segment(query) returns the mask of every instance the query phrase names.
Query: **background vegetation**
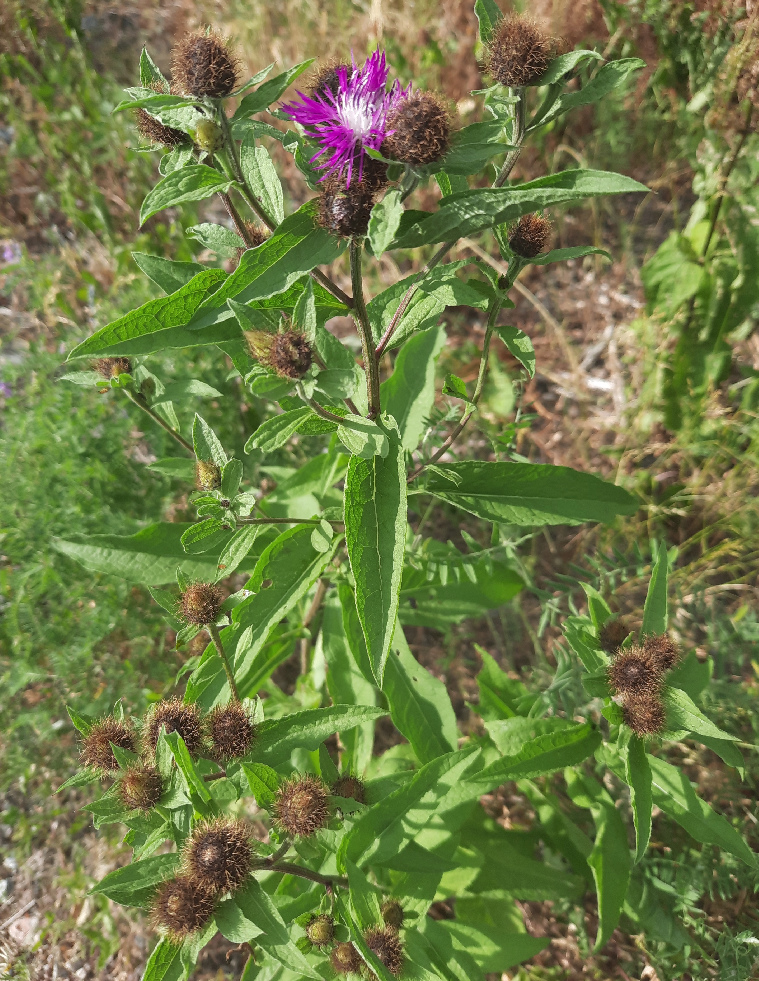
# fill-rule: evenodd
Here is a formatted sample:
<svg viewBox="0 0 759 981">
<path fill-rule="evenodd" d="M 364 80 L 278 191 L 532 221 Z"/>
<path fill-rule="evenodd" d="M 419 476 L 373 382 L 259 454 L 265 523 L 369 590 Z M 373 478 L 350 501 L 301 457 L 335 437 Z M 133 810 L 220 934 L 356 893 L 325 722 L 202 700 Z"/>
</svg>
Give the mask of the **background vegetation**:
<svg viewBox="0 0 759 981">
<path fill-rule="evenodd" d="M 131 533 L 156 516 L 186 518 L 178 484 L 144 467 L 166 453 L 161 430 L 149 430 L 116 399 L 57 384 L 64 350 L 150 295 L 129 254 L 137 250 L 191 259 L 180 229 L 197 221 L 190 209 L 159 215 L 137 231 L 138 206 L 154 177 L 155 159 L 139 149 L 130 120 L 110 115 L 146 41 L 164 68 L 172 38 L 199 23 L 212 22 L 237 39 L 248 68 L 353 50 L 359 55 L 381 40 L 398 74 L 446 93 L 468 123 L 480 73 L 471 53 L 477 27 L 468 0 L 351 3 L 346 0 L 284 1 L 80 3 L 75 0 L 7 0 L 0 13 L 0 467 L 0 854 L 0 935 L 8 977 L 138 978 L 150 945 L 147 927 L 85 892 L 117 860 L 116 843 L 94 835 L 74 796 L 50 796 L 75 763 L 76 747 L 63 704 L 97 715 L 119 698 L 135 713 L 170 687 L 183 662 L 147 594 L 115 578 L 92 575 L 54 549 L 55 537 L 65 531 Z M 608 55 L 639 54 L 649 66 L 628 88 L 554 126 L 516 166 L 519 178 L 555 169 L 563 157 L 632 175 L 653 189 L 646 200 L 599 202 L 555 219 L 557 244 L 603 243 L 616 256 L 613 265 L 590 258 L 524 278 L 514 323 L 531 334 L 538 354 L 538 376 L 522 390 L 508 360 L 494 366 L 480 425 L 468 436 L 479 453 L 503 441 L 531 460 L 581 466 L 611 476 L 642 496 L 640 515 L 609 528 L 553 530 L 507 543 L 508 557 L 530 586 L 484 619 L 406 631 L 415 656 L 446 682 L 464 727 L 483 649 L 530 688 L 542 688 L 564 658 L 558 623 L 585 600 L 571 585 L 577 575 L 600 590 L 614 608 L 639 620 L 655 543 L 665 541 L 674 560 L 671 600 L 678 639 L 712 674 L 707 709 L 721 726 L 743 739 L 747 765 L 742 783 L 709 751 L 694 748 L 675 761 L 758 848 L 756 796 L 759 674 L 759 419 L 759 231 L 757 227 L 759 36 L 754 8 L 725 0 L 579 0 L 571 5 L 537 0 L 526 5 L 573 45 L 582 42 Z M 652 853 L 641 863 L 648 944 L 631 923 L 595 958 L 588 955 L 595 929 L 593 902 L 581 915 L 557 903 L 522 902 L 528 928 L 555 941 L 514 978 L 717 978 L 734 981 L 755 977 L 759 911 L 755 876 L 709 848 L 700 849 L 655 823 Z M 240 409 L 240 428 L 218 403 L 203 411 L 231 448 L 257 415 L 208 354 L 178 355 L 160 366 L 169 377 L 201 376 Z M 439 370 L 474 377 L 484 326 L 453 310 Z M 418 516 L 427 531 L 468 551 L 489 546 L 477 521 L 460 527 L 441 507 Z M 493 797 L 491 814 L 508 827 L 530 827 L 533 805 L 513 789 Z M 207 977 L 238 976 L 230 945 L 219 939 L 200 966 Z M 568 668 L 564 686 L 548 693 L 568 714 L 585 698 Z M 301 191 L 282 156 L 286 190 Z M 490 247 L 480 240 L 462 245 L 475 252 Z M 289 686 L 286 664 L 274 681 Z"/>
</svg>

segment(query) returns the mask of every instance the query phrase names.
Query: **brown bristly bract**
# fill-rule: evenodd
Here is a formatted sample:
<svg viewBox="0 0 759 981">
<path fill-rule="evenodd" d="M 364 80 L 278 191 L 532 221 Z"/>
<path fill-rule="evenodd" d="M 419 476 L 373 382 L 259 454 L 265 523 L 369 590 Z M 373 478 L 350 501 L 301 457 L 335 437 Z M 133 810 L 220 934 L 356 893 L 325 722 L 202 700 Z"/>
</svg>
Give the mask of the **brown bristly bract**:
<svg viewBox="0 0 759 981">
<path fill-rule="evenodd" d="M 171 148 L 191 143 L 189 136 L 181 130 L 164 125 L 158 120 L 151 116 L 145 109 L 139 107 L 133 110 L 136 127 L 139 133 L 144 139 L 152 144 Z"/>
<path fill-rule="evenodd" d="M 346 69 L 349 79 L 353 66 L 336 58 L 322 63 L 317 67 L 308 79 L 308 88 L 311 98 L 316 98 L 329 92 L 333 96 L 337 95 L 339 87 L 338 71 L 341 67 Z"/>
<path fill-rule="evenodd" d="M 118 784 L 117 793 L 120 800 L 127 808 L 148 811 L 155 807 L 161 797 L 163 790 L 161 777 L 156 768 L 137 765 L 128 769 Z"/>
<path fill-rule="evenodd" d="M 381 928 L 377 927 L 367 931 L 364 936 L 367 945 L 390 973 L 397 977 L 401 973 L 404 962 L 403 944 L 395 930 L 388 927 Z"/>
<path fill-rule="evenodd" d="M 399 931 L 403 924 L 405 915 L 402 906 L 395 900 L 388 900 L 381 906 L 381 913 L 384 921 L 387 927 L 392 930 Z"/>
<path fill-rule="evenodd" d="M 255 248 L 262 244 L 269 236 L 268 230 L 260 224 L 244 219 L 243 222 L 246 234 L 246 248 Z"/>
<path fill-rule="evenodd" d="M 252 832 L 246 822 L 226 817 L 220 817 L 197 825 L 183 847 L 183 872 L 188 879 L 205 891 L 214 895 L 239 889 L 251 874 L 254 842 Z"/>
<path fill-rule="evenodd" d="M 359 974 L 365 963 L 353 944 L 349 942 L 342 942 L 337 944 L 330 954 L 330 964 L 337 974 Z"/>
<path fill-rule="evenodd" d="M 182 594 L 180 602 L 180 615 L 185 622 L 199 626 L 215 623 L 218 618 L 223 599 L 221 591 L 217 586 L 207 583 L 197 582 L 191 584 Z"/>
<path fill-rule="evenodd" d="M 601 648 L 610 654 L 614 653 L 622 644 L 630 633 L 632 629 L 626 617 L 616 617 L 606 621 L 599 630 L 598 639 Z"/>
<path fill-rule="evenodd" d="M 661 687 L 661 671 L 654 658 L 641 647 L 635 646 L 619 650 L 612 660 L 607 670 L 608 681 L 613 692 L 625 699 L 644 698 L 658 695 Z"/>
<path fill-rule="evenodd" d="M 281 377 L 296 380 L 302 378 L 311 366 L 313 358 L 311 346 L 303 333 L 294 329 L 290 329 L 273 336 L 264 363 Z"/>
<path fill-rule="evenodd" d="M 318 201 L 317 222 L 322 228 L 340 237 L 347 238 L 366 235 L 374 200 L 374 191 L 367 183 L 357 180 L 355 176 L 349 189 L 342 181 L 325 181 Z"/>
<path fill-rule="evenodd" d="M 366 795 L 364 783 L 355 776 L 345 774 L 337 779 L 331 786 L 331 791 L 333 795 L 347 799 L 352 799 L 362 804 L 366 803 Z"/>
<path fill-rule="evenodd" d="M 331 916 L 324 914 L 320 914 L 311 918 L 305 929 L 306 936 L 311 943 L 318 947 L 326 946 L 332 942 L 334 938 L 334 921 Z"/>
<path fill-rule="evenodd" d="M 218 465 L 214 462 L 197 460 L 195 464 L 195 481 L 197 489 L 206 491 L 219 489 L 221 485 L 221 471 Z"/>
<path fill-rule="evenodd" d="M 187 937 L 203 928 L 212 917 L 215 907 L 215 897 L 185 877 L 179 877 L 159 885 L 151 906 L 151 917 L 155 926 L 164 931 L 172 942 L 179 944 Z"/>
<path fill-rule="evenodd" d="M 230 49 L 229 42 L 215 32 L 197 31 L 184 35 L 172 50 L 172 90 L 195 96 L 219 98 L 228 96 L 237 86 L 239 74 L 239 62 Z"/>
<path fill-rule="evenodd" d="M 517 14 L 513 14 L 504 18 L 497 25 L 487 49 L 487 69 L 490 75 L 503 85 L 517 88 L 536 83 L 546 71 L 556 46 L 556 41 L 545 33 L 532 18 Z"/>
<path fill-rule="evenodd" d="M 643 650 L 652 657 L 662 673 L 666 673 L 676 666 L 680 657 L 680 653 L 676 644 L 666 634 L 646 636 L 643 641 Z"/>
<path fill-rule="evenodd" d="M 120 768 L 111 746 L 112 743 L 122 749 L 134 752 L 136 748 L 136 736 L 132 726 L 112 716 L 107 716 L 94 723 L 88 734 L 83 737 L 80 749 L 80 760 L 82 765 L 92 767 L 104 774 L 114 772 Z"/>
<path fill-rule="evenodd" d="M 655 735 L 662 731 L 666 724 L 666 712 L 663 704 L 658 696 L 652 696 L 641 699 L 628 699 L 623 706 L 623 721 L 636 735 L 642 738 Z"/>
<path fill-rule="evenodd" d="M 132 368 L 131 360 L 124 357 L 113 357 L 107 358 L 95 359 L 92 363 L 93 369 L 98 372 L 106 379 L 116 378 L 121 374 L 131 374 Z"/>
<path fill-rule="evenodd" d="M 144 723 L 144 740 L 148 751 L 154 754 L 162 726 L 166 729 L 167 733 L 176 732 L 181 736 L 190 754 L 197 755 L 204 745 L 200 710 L 197 704 L 186 704 L 176 697 L 158 702 L 149 712 Z"/>
<path fill-rule="evenodd" d="M 510 232 L 508 241 L 510 247 L 514 253 L 523 258 L 532 259 L 542 253 L 550 241 L 551 233 L 551 223 L 547 218 L 536 213 L 532 213 L 522 216 Z"/>
<path fill-rule="evenodd" d="M 399 102 L 396 108 L 387 120 L 388 134 L 382 144 L 382 154 L 408 164 L 420 166 L 441 160 L 451 147 L 451 110 L 443 99 L 434 93 L 418 90 Z"/>
<path fill-rule="evenodd" d="M 246 708 L 238 702 L 232 701 L 225 706 L 216 706 L 205 718 L 206 731 L 211 747 L 210 752 L 214 760 L 223 763 L 245 756 L 253 744 L 256 734 L 256 728 Z"/>
<path fill-rule="evenodd" d="M 293 837 L 309 836 L 327 825 L 330 817 L 328 789 L 321 780 L 310 774 L 286 781 L 276 792 L 275 811 L 277 823 L 283 833 Z"/>
</svg>

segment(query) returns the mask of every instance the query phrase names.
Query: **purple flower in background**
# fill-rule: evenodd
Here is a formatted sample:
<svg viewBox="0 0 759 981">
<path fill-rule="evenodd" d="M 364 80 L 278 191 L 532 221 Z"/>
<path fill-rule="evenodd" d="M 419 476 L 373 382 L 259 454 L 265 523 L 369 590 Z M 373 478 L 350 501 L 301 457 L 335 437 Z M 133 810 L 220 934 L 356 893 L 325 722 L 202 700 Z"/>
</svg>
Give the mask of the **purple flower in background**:
<svg viewBox="0 0 759 981">
<path fill-rule="evenodd" d="M 311 161 L 328 154 L 317 166 L 326 172 L 322 179 L 334 175 L 344 177 L 349 187 L 356 169 L 361 182 L 368 149 L 378 150 L 385 138 L 388 113 L 397 103 L 408 95 L 410 88 L 403 90 L 397 80 L 388 92 L 386 88 L 388 73 L 385 54 L 378 49 L 367 60 L 362 68 L 343 66 L 337 68 L 334 90 L 324 85 L 310 97 L 298 92 L 299 101 L 284 105 L 283 109 L 322 145 Z"/>
<path fill-rule="evenodd" d="M 5 398 L 10 398 L 13 394 L 11 385 L 5 382 L 0 382 L 0 397 Z"/>
</svg>

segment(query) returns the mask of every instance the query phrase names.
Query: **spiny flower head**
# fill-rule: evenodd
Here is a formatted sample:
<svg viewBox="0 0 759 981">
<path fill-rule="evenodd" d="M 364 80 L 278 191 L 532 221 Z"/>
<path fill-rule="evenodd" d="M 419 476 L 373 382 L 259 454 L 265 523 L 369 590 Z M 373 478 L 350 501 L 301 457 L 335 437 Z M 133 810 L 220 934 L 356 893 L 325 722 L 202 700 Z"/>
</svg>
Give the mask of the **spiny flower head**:
<svg viewBox="0 0 759 981">
<path fill-rule="evenodd" d="M 208 715 L 205 720 L 206 731 L 211 745 L 211 753 L 214 759 L 222 763 L 245 756 L 251 748 L 256 734 L 256 728 L 244 706 L 238 702 L 232 701 L 226 705 L 215 707 Z"/>
<path fill-rule="evenodd" d="M 112 748 L 111 743 L 124 750 L 135 751 L 136 747 L 136 737 L 134 731 L 130 725 L 112 716 L 108 716 L 94 723 L 87 735 L 83 738 L 80 751 L 80 760 L 83 765 L 92 767 L 104 774 L 113 772 L 119 769 L 119 765 Z"/>
<path fill-rule="evenodd" d="M 659 635 L 651 635 L 644 638 L 643 645 L 643 649 L 647 654 L 653 658 L 662 673 L 668 672 L 676 665 L 679 659 L 679 651 L 677 645 L 665 634 Z"/>
<path fill-rule="evenodd" d="M 405 915 L 402 906 L 395 900 L 388 900 L 381 906 L 381 913 L 384 921 L 388 928 L 399 931 L 403 924 Z"/>
<path fill-rule="evenodd" d="M 400 975 L 404 962 L 403 944 L 395 929 L 387 927 L 382 928 L 378 927 L 366 931 L 365 939 L 368 946 L 389 972 L 395 976 Z"/>
<path fill-rule="evenodd" d="M 313 357 L 311 346 L 303 333 L 293 329 L 289 329 L 272 337 L 266 361 L 268 367 L 272 369 L 281 377 L 296 380 L 302 378 L 311 366 Z"/>
<path fill-rule="evenodd" d="M 137 129 L 139 133 L 144 139 L 152 144 L 168 147 L 174 147 L 189 143 L 189 136 L 181 130 L 165 125 L 148 113 L 145 109 L 139 107 L 134 110 L 134 116 Z"/>
<path fill-rule="evenodd" d="M 547 247 L 551 234 L 551 222 L 543 216 L 535 213 L 522 216 L 509 234 L 509 245 L 513 252 L 522 258 L 531 259 L 539 255 Z"/>
<path fill-rule="evenodd" d="M 434 93 L 418 90 L 400 99 L 388 115 L 388 134 L 382 145 L 382 154 L 408 164 L 420 166 L 441 160 L 449 150 L 451 143 L 451 113 L 445 102 Z"/>
<path fill-rule="evenodd" d="M 214 624 L 218 617 L 223 599 L 219 588 L 212 584 L 197 582 L 191 584 L 182 594 L 180 602 L 180 616 L 188 623 L 200 626 L 207 624 Z"/>
<path fill-rule="evenodd" d="M 375 192 L 369 180 L 353 183 L 349 188 L 343 181 L 332 179 L 326 183 L 319 198 L 316 221 L 323 228 L 329 232 L 342 238 L 360 237 L 366 234 L 374 202 Z"/>
<path fill-rule="evenodd" d="M 195 480 L 197 489 L 202 490 L 214 490 L 220 488 L 221 484 L 221 471 L 219 467 L 215 462 L 197 460 L 195 466 Z"/>
<path fill-rule="evenodd" d="M 277 791 L 275 803 L 275 811 L 278 825 L 283 832 L 294 837 L 311 835 L 327 825 L 330 815 L 328 803 L 329 793 L 324 783 L 315 776 L 306 775 L 285 782 Z"/>
<path fill-rule="evenodd" d="M 191 96 L 221 98 L 230 95 L 237 85 L 239 70 L 238 61 L 230 49 L 229 42 L 216 33 L 202 30 L 187 34 L 177 43 L 172 51 L 172 89 Z"/>
<path fill-rule="evenodd" d="M 495 28 L 487 53 L 487 70 L 492 77 L 505 86 L 520 87 L 535 84 L 545 72 L 550 61 L 555 42 L 541 30 L 533 19 L 519 14 L 513 14 L 502 19 Z"/>
<path fill-rule="evenodd" d="M 197 825 L 185 844 L 183 852 L 183 869 L 190 881 L 209 893 L 216 895 L 228 891 L 235 891 L 246 881 L 252 869 L 253 849 L 253 838 L 250 828 L 244 821 L 221 817 Z"/>
<path fill-rule="evenodd" d="M 149 751 L 155 752 L 161 729 L 165 728 L 167 733 L 176 732 L 181 736 L 190 754 L 197 755 L 203 747 L 203 737 L 200 710 L 197 704 L 185 704 L 178 698 L 171 698 L 157 703 L 150 711 L 145 721 L 144 732 L 144 740 Z"/>
<path fill-rule="evenodd" d="M 152 918 L 155 925 L 166 933 L 171 941 L 178 944 L 187 937 L 203 928 L 208 922 L 213 914 L 215 906 L 215 897 L 188 878 L 182 876 L 159 885 L 151 907 Z"/>
<path fill-rule="evenodd" d="M 319 914 L 311 918 L 305 928 L 306 936 L 311 943 L 318 947 L 326 946 L 331 943 L 334 938 L 334 921 L 331 916 L 324 914 Z"/>
<path fill-rule="evenodd" d="M 335 972 L 343 975 L 360 973 L 364 964 L 363 960 L 353 944 L 349 942 L 342 942 L 337 944 L 330 954 L 330 963 Z"/>
<path fill-rule="evenodd" d="M 661 672 L 657 663 L 643 648 L 635 647 L 618 650 L 607 670 L 609 684 L 614 693 L 626 699 L 636 698 L 638 699 L 657 695 L 661 686 Z"/>
<path fill-rule="evenodd" d="M 656 695 L 641 699 L 629 699 L 623 706 L 623 721 L 635 734 L 641 738 L 658 734 L 665 728 L 666 720 L 666 713 L 664 705 Z"/>
<path fill-rule="evenodd" d="M 369 57 L 361 68 L 341 64 L 334 67 L 334 76 L 327 74 L 318 86 L 313 88 L 311 96 L 298 92 L 299 100 L 283 106 L 285 112 L 321 145 L 311 160 L 322 158 L 317 166 L 325 171 L 325 176 L 343 176 L 349 188 L 354 179 L 361 181 L 367 156 L 366 149 L 379 150 L 387 134 L 387 115 L 406 94 L 397 81 L 387 90 L 388 69 L 384 52 L 378 49 Z"/>
<path fill-rule="evenodd" d="M 340 777 L 332 784 L 331 791 L 333 795 L 347 799 L 352 799 L 363 805 L 366 801 L 366 789 L 362 781 L 351 775 L 347 774 Z"/>
<path fill-rule="evenodd" d="M 159 773 L 155 768 L 138 765 L 129 768 L 118 783 L 117 792 L 119 798 L 126 808 L 150 811 L 158 802 L 163 791 L 162 781 Z"/>
<path fill-rule="evenodd" d="M 132 370 L 132 365 L 130 359 L 123 357 L 113 357 L 97 359 L 92 362 L 93 369 L 98 372 L 106 379 L 116 378 L 121 374 L 130 374 Z"/>
<path fill-rule="evenodd" d="M 598 634 L 598 640 L 602 649 L 609 653 L 613 653 L 620 647 L 631 631 L 631 628 L 628 621 L 625 617 L 615 617 L 605 622 L 602 626 Z"/>
<path fill-rule="evenodd" d="M 337 96 L 339 89 L 339 70 L 343 70 L 349 75 L 353 69 L 352 65 L 337 59 L 333 59 L 319 65 L 309 78 L 309 96 L 314 99 L 327 92 L 331 93 L 333 97 Z"/>
</svg>

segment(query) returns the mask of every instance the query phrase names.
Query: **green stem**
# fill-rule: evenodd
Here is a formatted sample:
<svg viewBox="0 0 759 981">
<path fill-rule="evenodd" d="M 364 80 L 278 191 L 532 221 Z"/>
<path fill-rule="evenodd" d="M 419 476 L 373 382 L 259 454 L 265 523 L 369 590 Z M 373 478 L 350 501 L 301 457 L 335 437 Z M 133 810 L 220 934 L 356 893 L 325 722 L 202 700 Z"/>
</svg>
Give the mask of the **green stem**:
<svg viewBox="0 0 759 981">
<path fill-rule="evenodd" d="M 520 101 L 516 104 L 513 125 L 512 142 L 516 148 L 508 153 L 493 186 L 499 188 L 506 182 L 519 156 L 525 133 L 525 92 L 523 88 L 514 89 Z"/>
<path fill-rule="evenodd" d="M 274 862 L 266 860 L 254 865 L 254 870 L 271 871 L 298 876 L 331 888 L 336 885 L 348 888 L 348 882 L 347 878 L 331 876 L 326 876 L 293 863 L 280 861 Z"/>
<path fill-rule="evenodd" d="M 194 447 L 175 430 L 159 415 L 149 406 L 144 396 L 140 393 L 134 394 L 128 389 L 124 388 L 123 390 L 129 399 L 156 422 L 186 450 L 195 458 Z"/>
<path fill-rule="evenodd" d="M 237 523 L 256 525 L 296 524 L 309 524 L 318 525 L 324 519 L 312 518 L 264 518 L 236 517 Z M 339 529 L 343 528 L 343 522 L 337 521 L 328 522 Z"/>
<path fill-rule="evenodd" d="M 374 342 L 363 294 L 362 259 L 363 241 L 352 237 L 350 244 L 350 262 L 353 296 L 355 307 L 354 319 L 362 344 L 364 368 L 366 376 L 368 407 L 368 418 L 375 419 L 381 412 L 379 361 Z"/>
<path fill-rule="evenodd" d="M 235 681 L 233 672 L 225 651 L 218 628 L 213 624 L 207 624 L 206 628 L 210 634 L 215 647 L 222 661 L 232 695 L 234 700 L 239 703 L 241 699 Z"/>
</svg>

